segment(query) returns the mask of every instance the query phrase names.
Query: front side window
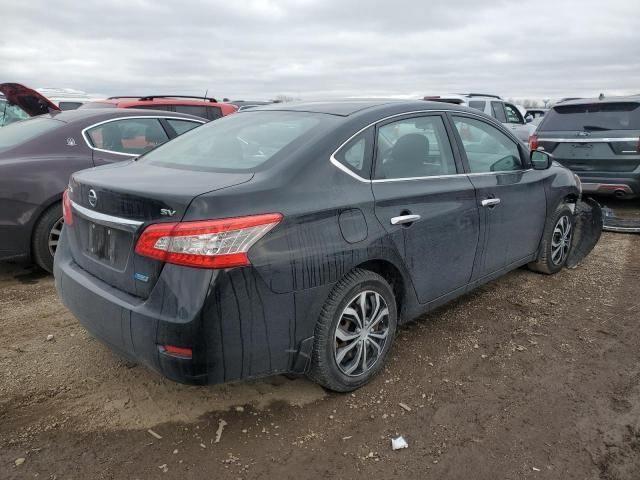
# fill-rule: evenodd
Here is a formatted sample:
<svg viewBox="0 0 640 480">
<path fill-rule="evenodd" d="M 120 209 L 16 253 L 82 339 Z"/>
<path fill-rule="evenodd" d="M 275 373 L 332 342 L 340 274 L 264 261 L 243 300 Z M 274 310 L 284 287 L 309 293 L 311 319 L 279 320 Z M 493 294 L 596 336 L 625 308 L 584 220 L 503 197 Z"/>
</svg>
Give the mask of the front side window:
<svg viewBox="0 0 640 480">
<path fill-rule="evenodd" d="M 241 115 L 230 115 L 201 126 L 178 137 L 143 157 L 139 161 L 175 168 L 210 171 L 234 171 L 241 172 L 252 171 L 269 161 L 274 161 L 286 157 L 288 153 L 307 144 L 316 134 L 320 136 L 327 126 L 335 124 L 338 120 L 330 115 L 305 112 L 281 111 L 253 111 L 249 110 Z"/>
<path fill-rule="evenodd" d="M 525 124 L 524 120 L 522 116 L 516 107 L 512 105 L 508 104 L 504 104 L 505 114 L 506 112 L 507 123 L 520 124 Z"/>
<path fill-rule="evenodd" d="M 517 144 L 501 131 L 487 123 L 471 118 L 454 116 L 454 123 L 462 141 L 463 147 L 467 157 L 471 173 L 478 173 L 499 172 L 520 170 L 523 168 L 519 150 Z"/>
<path fill-rule="evenodd" d="M 86 134 L 92 147 L 98 149 L 118 153 L 135 155 L 139 155 L 147 152 L 168 140 L 168 136 L 157 119 L 151 118 L 141 118 L 135 119 L 131 118 L 112 121 L 95 126 L 87 130 Z"/>
<path fill-rule="evenodd" d="M 167 123 L 173 128 L 177 135 L 180 135 L 202 124 L 192 121 L 187 120 L 167 119 Z"/>
<path fill-rule="evenodd" d="M 506 123 L 506 116 L 504 106 L 505 105 L 501 102 L 491 102 L 492 111 L 492 115 L 500 122 L 502 123 Z"/>
<path fill-rule="evenodd" d="M 378 130 L 375 179 L 394 179 L 424 177 L 453 174 L 457 173 L 449 139 L 442 118 L 438 116 L 424 116 L 401 120 L 381 126 Z"/>
</svg>

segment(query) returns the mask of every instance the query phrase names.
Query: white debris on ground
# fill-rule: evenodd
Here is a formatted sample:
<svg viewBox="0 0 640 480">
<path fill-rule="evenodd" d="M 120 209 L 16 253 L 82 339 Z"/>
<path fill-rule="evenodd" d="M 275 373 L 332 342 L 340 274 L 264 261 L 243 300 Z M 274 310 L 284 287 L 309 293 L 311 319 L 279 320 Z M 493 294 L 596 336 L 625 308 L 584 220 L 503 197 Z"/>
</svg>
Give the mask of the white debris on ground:
<svg viewBox="0 0 640 480">
<path fill-rule="evenodd" d="M 152 429 L 148 429 L 147 431 L 150 435 L 159 440 L 162 439 L 162 436 L 157 433 L 153 430 Z"/>
<path fill-rule="evenodd" d="M 398 437 L 391 440 L 392 451 L 393 450 L 397 450 L 401 449 L 408 448 L 408 444 L 405 439 L 401 436 Z"/>
<path fill-rule="evenodd" d="M 216 435 L 214 443 L 219 443 L 225 426 L 228 425 L 226 421 L 222 419 L 219 420 L 218 428 L 216 432 Z"/>
</svg>

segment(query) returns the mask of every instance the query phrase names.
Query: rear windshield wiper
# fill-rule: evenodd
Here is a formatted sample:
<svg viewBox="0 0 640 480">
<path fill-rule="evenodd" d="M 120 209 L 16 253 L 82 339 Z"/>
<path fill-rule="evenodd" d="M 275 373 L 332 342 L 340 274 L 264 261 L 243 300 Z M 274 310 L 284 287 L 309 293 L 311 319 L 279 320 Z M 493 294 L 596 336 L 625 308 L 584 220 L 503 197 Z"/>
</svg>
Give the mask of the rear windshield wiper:
<svg viewBox="0 0 640 480">
<path fill-rule="evenodd" d="M 605 131 L 610 130 L 610 128 L 599 126 L 586 125 L 582 128 L 586 131 Z"/>
</svg>

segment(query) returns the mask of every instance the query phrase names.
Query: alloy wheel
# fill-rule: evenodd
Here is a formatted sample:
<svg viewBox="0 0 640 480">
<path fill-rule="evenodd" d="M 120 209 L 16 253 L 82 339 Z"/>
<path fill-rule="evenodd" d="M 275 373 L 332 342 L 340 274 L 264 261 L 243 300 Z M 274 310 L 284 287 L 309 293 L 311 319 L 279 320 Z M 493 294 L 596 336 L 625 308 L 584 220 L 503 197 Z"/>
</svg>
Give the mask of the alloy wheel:
<svg viewBox="0 0 640 480">
<path fill-rule="evenodd" d="M 48 248 L 50 253 L 52 257 L 54 256 L 57 248 L 61 233 L 64 222 L 64 217 L 60 217 L 54 224 L 49 233 L 48 240 Z"/>
<path fill-rule="evenodd" d="M 341 372 L 348 376 L 359 376 L 369 371 L 378 361 L 382 356 L 389 333 L 389 309 L 383 297 L 377 292 L 370 290 L 366 290 L 355 296 L 343 310 L 335 330 L 334 343 L 334 356 L 336 364 Z"/>
<path fill-rule="evenodd" d="M 562 265 L 566 259 L 570 250 L 572 235 L 572 223 L 568 216 L 565 215 L 559 218 L 554 228 L 551 244 L 551 260 L 556 265 Z"/>
</svg>

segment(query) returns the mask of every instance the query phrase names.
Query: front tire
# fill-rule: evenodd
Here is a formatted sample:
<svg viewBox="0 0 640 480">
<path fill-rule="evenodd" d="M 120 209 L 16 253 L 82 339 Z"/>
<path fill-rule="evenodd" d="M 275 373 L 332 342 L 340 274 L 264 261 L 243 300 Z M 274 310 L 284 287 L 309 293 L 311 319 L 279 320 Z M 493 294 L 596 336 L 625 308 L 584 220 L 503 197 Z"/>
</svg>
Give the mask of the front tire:
<svg viewBox="0 0 640 480">
<path fill-rule="evenodd" d="M 62 205 L 59 203 L 50 207 L 42 214 L 35 227 L 32 242 L 33 261 L 40 267 L 50 273 L 53 273 L 53 265 L 54 255 L 60 238 L 63 222 Z"/>
<path fill-rule="evenodd" d="M 572 245 L 574 225 L 574 218 L 573 213 L 569 206 L 563 203 L 558 206 L 554 214 L 547 220 L 539 250 L 538 258 L 533 262 L 528 265 L 531 270 L 546 274 L 555 274 L 563 268 L 567 260 Z"/>
<path fill-rule="evenodd" d="M 384 278 L 373 272 L 361 269 L 355 269 L 344 277 L 332 290 L 321 312 L 316 328 L 311 367 L 308 376 L 313 380 L 328 389 L 339 392 L 346 392 L 354 390 L 366 384 L 382 369 L 395 336 L 397 325 L 397 310 L 395 297 L 392 289 Z"/>
</svg>

